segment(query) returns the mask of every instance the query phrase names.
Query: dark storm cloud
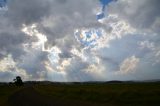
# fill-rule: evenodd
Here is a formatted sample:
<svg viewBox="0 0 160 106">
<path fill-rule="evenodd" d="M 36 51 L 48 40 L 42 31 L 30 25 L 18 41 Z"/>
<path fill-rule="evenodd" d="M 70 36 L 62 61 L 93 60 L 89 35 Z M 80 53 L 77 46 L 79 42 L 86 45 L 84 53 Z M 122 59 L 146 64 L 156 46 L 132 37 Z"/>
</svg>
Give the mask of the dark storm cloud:
<svg viewBox="0 0 160 106">
<path fill-rule="evenodd" d="M 29 53 L 25 51 L 24 44 L 26 44 L 31 43 L 37 41 L 37 37 L 36 39 L 33 39 L 35 37 L 30 38 L 29 36 L 25 34 L 21 31 L 22 27 L 22 24 L 31 24 L 35 23 L 40 22 L 43 17 L 45 16 L 47 17 L 51 7 L 49 1 L 37 0 L 12 0 L 7 3 L 8 11 L 4 12 L 3 15 L 0 16 L 0 25 L 1 23 L 0 30 L 0 59 L 2 59 L 8 55 L 9 54 L 11 54 L 13 58 L 17 63 L 17 67 L 19 67 L 25 70 L 28 75 L 32 75 L 33 77 L 31 78 L 38 78 L 38 71 L 40 72 L 45 70 L 45 69 L 42 63 L 44 55 L 39 55 L 44 53 L 39 53 L 34 51 L 34 54 Z M 9 80 L 10 77 L 13 76 L 13 72 L 11 72 L 8 70 L 5 71 L 7 72 L 0 72 L 0 75 L 6 77 L 6 81 Z M 29 61 L 31 57 L 32 59 L 33 60 Z M 33 57 L 34 57 L 34 56 L 38 58 L 34 58 Z M 17 71 L 19 69 L 17 68 L 16 68 Z M 32 50 L 29 52 L 33 52 Z M 27 56 L 28 60 L 26 58 Z M 45 59 L 47 59 L 46 56 Z M 28 56 L 29 54 L 29 58 Z M 25 56 L 25 60 L 24 58 Z"/>
<path fill-rule="evenodd" d="M 55 1 L 61 4 L 66 3 L 68 1 L 66 0 L 57 0 Z"/>
<path fill-rule="evenodd" d="M 66 76 L 69 82 L 70 81 L 90 81 L 94 80 L 94 77 L 90 74 L 85 72 L 85 70 L 88 66 L 89 64 L 85 62 L 84 62 L 77 58 L 77 59 L 74 60 L 70 63 L 73 65 L 68 66 L 66 70 L 67 74 Z"/>
<path fill-rule="evenodd" d="M 11 54 L 12 54 L 14 59 L 16 59 L 25 52 L 23 50 L 22 48 L 22 45 L 21 44 L 25 42 L 25 40 L 27 37 L 23 35 L 25 34 L 21 33 L 13 33 L 3 32 L 1 33 L 0 34 L 0 49 L 2 53 L 2 51 L 4 52 L 5 50 L 6 54 Z M 4 57 L 5 55 L 5 54 L 3 55 Z"/>
<path fill-rule="evenodd" d="M 50 10 L 50 6 L 51 8 L 49 1 L 47 0 L 43 1 L 45 0 L 11 0 L 10 2 L 9 0 L 8 7 L 9 11 L 7 13 L 7 18 L 9 18 L 9 21 L 15 25 L 15 26 L 19 25 L 17 26 L 24 24 L 30 24 L 38 22 L 45 16 L 47 16 Z"/>
<path fill-rule="evenodd" d="M 42 71 L 46 71 L 46 69 L 45 69 L 43 61 L 47 61 L 47 53 L 41 51 L 35 50 L 32 49 L 31 51 L 22 57 L 20 58 L 24 61 L 21 63 L 20 62 L 18 66 L 23 69 L 25 69 L 27 74 L 30 75 L 32 75 L 32 78 L 35 79 L 39 79 L 40 77 L 39 73 L 44 72 Z"/>
<path fill-rule="evenodd" d="M 59 54 L 59 57 L 62 58 L 71 58 L 72 56 L 69 51 L 61 51 L 63 52 Z"/>
<path fill-rule="evenodd" d="M 140 0 L 130 1 L 121 1 L 121 0 L 116 4 L 111 5 L 111 10 L 110 10 L 111 12 L 119 14 L 119 16 L 123 19 L 124 19 L 128 20 L 131 24 L 132 25 L 137 28 L 147 29 L 151 28 L 154 23 L 156 22 L 157 18 L 159 18 L 160 14 L 160 8 L 159 4 L 160 6 L 160 1 L 158 0 L 144 0 L 138 1 Z"/>
<path fill-rule="evenodd" d="M 19 35 L 14 36 L 14 35 L 7 33 L 0 33 L 0 40 L 1 38 L 0 46 L 1 44 L 0 49 L 7 48 L 11 46 L 15 46 L 21 44 L 23 41 L 24 43 L 24 39 L 23 36 Z M 7 44 L 8 44 L 8 45 L 7 46 Z"/>
<path fill-rule="evenodd" d="M 26 42 L 33 41 L 23 33 L 21 31 L 22 24 L 30 24 L 35 23 L 40 21 L 42 17 L 47 16 L 48 12 L 49 14 L 50 7 L 48 2 L 46 2 L 39 0 L 10 0 L 12 1 L 8 1 L 7 5 L 8 9 L 3 16 L 0 16 L 1 21 L 0 37 L 0 50 L 6 52 L 6 55 L 8 54 L 12 54 L 13 58 L 16 59 L 16 58 L 18 59 L 20 55 L 24 55 L 24 52 L 22 44 L 25 44 Z M 5 54 L 3 55 L 0 57 L 5 56 Z"/>
<path fill-rule="evenodd" d="M 15 27 L 13 30 L 21 32 L 22 23 L 23 24 L 29 25 L 30 24 L 37 23 L 37 30 L 41 33 L 45 34 L 46 38 L 47 37 L 48 41 L 45 46 L 47 45 L 47 46 L 51 47 L 55 45 L 61 48 L 62 52 L 59 56 L 61 57 L 59 58 L 71 58 L 70 50 L 72 46 L 75 42 L 75 40 L 73 36 L 74 29 L 88 24 L 95 20 L 94 15 L 92 12 L 93 3 L 91 1 L 86 1 L 84 0 L 80 1 L 68 0 L 70 1 L 60 0 L 55 0 L 51 1 L 49 0 L 45 1 L 41 0 L 13 0 L 15 1 L 10 1 L 8 5 L 8 12 L 6 12 L 6 17 L 7 21 L 5 25 L 10 24 L 8 25 L 12 25 Z M 41 71 L 46 71 L 43 61 L 48 61 L 47 54 L 43 53 L 42 51 L 29 49 L 29 52 L 24 53 L 20 58 L 23 62 L 18 64 L 18 68 L 19 67 L 26 70 L 27 74 L 32 75 L 32 78 L 38 79 L 38 73 L 43 72 Z M 23 42 L 18 41 L 18 36 L 17 39 L 13 38 L 14 43 L 18 42 L 17 46 L 16 44 L 11 44 L 14 46 L 21 47 L 21 45 L 26 43 L 27 42 L 31 44 L 34 42 L 33 39 L 26 39 L 24 34 L 23 33 L 21 37 Z M 14 56 L 16 55 L 15 53 L 19 54 L 20 51 L 15 51 L 19 49 L 20 48 L 14 49 L 16 50 L 9 49 L 11 54 Z M 26 48 L 21 48 L 21 50 L 25 49 Z M 61 39 L 58 42 L 57 39 Z M 62 40 L 65 40 L 63 44 Z M 69 36 L 66 38 L 64 37 Z M 90 13 L 92 14 L 87 14 Z M 51 25 L 46 25 L 49 24 Z"/>
<path fill-rule="evenodd" d="M 3 15 L 5 16 L 0 16 L 0 58 L 1 60 L 9 54 L 11 54 L 17 65 L 16 66 L 21 69 L 24 69 L 29 76 L 30 74 L 32 79 L 42 79 L 40 78 L 48 79 L 47 72 L 44 62 L 49 62 L 47 55 L 50 53 L 44 52 L 41 47 L 34 48 L 31 44 L 36 44 L 39 40 L 37 36 L 30 36 L 25 34 L 21 31 L 23 24 L 28 25 L 36 24 L 38 33 L 44 34 L 48 40 L 45 44 L 46 48 L 57 47 L 63 53 L 59 53 L 59 57 L 61 62 L 66 59 L 71 59 L 70 66 L 65 67 L 65 71 L 66 75 L 68 81 L 77 81 L 96 80 L 93 74 L 85 71 L 91 64 L 96 64 L 93 62 L 95 56 L 99 58 L 102 63 L 100 63 L 100 68 L 105 66 L 105 73 L 103 73 L 105 77 L 108 75 L 109 78 L 114 79 L 115 77 L 113 74 L 109 77 L 108 70 L 110 73 L 114 70 L 117 71 L 123 61 L 127 58 L 134 56 L 137 56 L 134 58 L 142 58 L 147 61 L 151 59 L 154 61 L 153 57 L 158 50 L 157 48 L 154 52 L 149 51 L 146 48 L 140 51 L 137 43 L 144 40 L 153 39 L 148 42 L 154 42 L 156 47 L 158 48 L 159 44 L 159 37 L 135 37 L 142 35 L 138 35 L 129 37 L 123 37 L 121 34 L 122 39 L 118 40 L 113 38 L 113 42 L 109 42 L 111 46 L 108 48 L 103 48 L 99 50 L 94 51 L 90 50 L 84 51 L 84 54 L 82 53 L 83 49 L 82 45 L 75 40 L 74 36 L 74 32 L 76 29 L 89 28 L 104 28 L 104 29 L 108 35 L 112 32 L 112 28 L 108 27 L 108 22 L 107 24 L 103 24 L 96 21 L 96 15 L 95 10 L 99 5 L 98 0 L 10 0 L 8 3 L 8 11 Z M 108 10 L 108 14 L 113 13 L 118 14 L 120 19 L 127 21 L 129 25 L 133 26 L 137 30 L 151 30 L 151 33 L 146 34 L 151 35 L 156 31 L 159 35 L 160 18 L 159 20 L 160 12 L 160 0 L 136 0 L 129 2 L 129 0 L 118 0 L 118 1 L 109 5 Z M 0 72 L 0 80 L 4 78 L 5 81 L 8 78 L 14 76 L 9 71 L 5 72 Z M 78 52 L 78 55 L 71 53 L 71 51 L 74 47 Z M 85 56 L 90 59 L 86 63 L 82 60 Z M 148 71 L 147 68 L 142 68 L 147 65 L 142 63 L 140 70 L 144 69 Z M 149 72 L 151 73 L 157 77 L 156 73 Z M 29 45 L 25 48 L 23 45 L 25 44 Z M 109 23 L 114 22 L 108 19 Z M 99 55 L 95 55 L 97 51 Z M 148 66 L 152 63 L 148 63 L 147 66 Z M 57 69 L 54 66 L 53 69 Z M 147 54 L 150 53 L 150 56 Z M 61 64 L 58 64 L 59 67 Z M 43 76 L 40 74 L 43 73 Z M 143 53 L 147 51 L 147 53 Z M 138 75 L 139 73 L 134 75 Z M 136 33 L 132 34 L 135 35 Z"/>
<path fill-rule="evenodd" d="M 100 24 L 98 24 L 96 20 L 95 15 L 93 12 L 93 8 L 96 7 L 96 3 L 97 1 L 88 0 L 88 1 L 83 0 L 79 1 L 72 0 L 68 0 L 64 3 L 58 3 L 58 5 L 57 6 L 57 2 L 53 1 L 52 4 L 53 4 L 51 8 L 50 15 L 49 17 L 45 17 L 41 23 L 40 27 L 39 25 L 41 31 L 47 35 L 49 45 L 50 44 L 55 45 L 56 42 L 54 41 L 57 39 L 63 38 L 64 36 L 68 36 L 69 40 L 66 42 L 73 42 L 73 39 L 75 38 L 72 37 L 75 29 L 77 28 L 86 27 L 91 27 L 100 26 Z M 46 22 L 46 20 L 50 21 L 51 23 Z"/>
</svg>

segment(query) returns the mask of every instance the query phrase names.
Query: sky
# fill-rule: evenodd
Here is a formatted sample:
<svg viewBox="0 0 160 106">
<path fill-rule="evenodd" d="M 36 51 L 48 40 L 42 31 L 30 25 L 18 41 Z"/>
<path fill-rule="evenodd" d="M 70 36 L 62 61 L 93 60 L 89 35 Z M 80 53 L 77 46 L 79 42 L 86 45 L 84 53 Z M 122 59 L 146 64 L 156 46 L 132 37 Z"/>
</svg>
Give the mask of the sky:
<svg viewBox="0 0 160 106">
<path fill-rule="evenodd" d="M 7 2 L 2 5 L 0 0 L 0 82 L 7 81 L 12 81 L 17 76 L 21 76 L 23 80 L 28 81 L 28 80 L 45 81 L 43 80 L 64 82 L 77 81 L 98 81 L 121 80 L 143 80 L 160 79 L 160 31 L 159 33 L 160 25 L 160 0 L 85 0 L 7 0 Z"/>
</svg>

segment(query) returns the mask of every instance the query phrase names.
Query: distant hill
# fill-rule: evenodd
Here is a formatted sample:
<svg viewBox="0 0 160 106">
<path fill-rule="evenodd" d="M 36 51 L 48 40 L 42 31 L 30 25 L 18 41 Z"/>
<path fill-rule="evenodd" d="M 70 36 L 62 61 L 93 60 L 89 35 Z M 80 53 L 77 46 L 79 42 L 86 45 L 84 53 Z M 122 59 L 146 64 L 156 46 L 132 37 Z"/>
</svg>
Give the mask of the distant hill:
<svg viewBox="0 0 160 106">
<path fill-rule="evenodd" d="M 137 81 L 139 80 L 135 81 L 134 80 L 128 81 L 122 81 L 118 80 L 104 81 L 94 81 L 80 82 L 59 82 L 45 81 L 24 81 L 25 85 L 41 84 L 43 85 L 56 84 L 115 84 L 130 83 L 147 83 L 154 82 L 152 83 L 156 82 L 154 83 L 160 83 L 160 79 L 155 79 L 151 80 L 145 80 Z M 11 83 L 14 84 L 11 82 L 7 83 L 9 82 L 0 82 L 0 85 L 6 85 Z"/>
</svg>

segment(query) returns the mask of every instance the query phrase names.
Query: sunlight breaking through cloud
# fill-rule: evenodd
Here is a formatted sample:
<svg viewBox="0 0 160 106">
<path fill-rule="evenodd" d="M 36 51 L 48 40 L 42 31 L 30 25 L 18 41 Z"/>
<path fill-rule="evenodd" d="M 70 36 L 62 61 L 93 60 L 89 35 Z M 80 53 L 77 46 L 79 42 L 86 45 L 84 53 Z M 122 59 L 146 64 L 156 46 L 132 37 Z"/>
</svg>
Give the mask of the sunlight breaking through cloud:
<svg viewBox="0 0 160 106">
<path fill-rule="evenodd" d="M 86 47 L 87 48 L 93 48 L 99 45 L 100 45 L 100 44 L 104 38 L 105 35 L 106 37 L 106 35 L 105 31 L 101 28 L 97 29 L 93 28 L 89 29 L 84 28 L 82 29 L 78 30 L 80 29 L 75 30 L 75 33 L 74 33 L 76 40 Z"/>
<path fill-rule="evenodd" d="M 135 70 L 140 60 L 140 59 L 134 56 L 132 56 L 124 60 L 120 66 L 120 71 L 117 73 L 126 74 L 135 72 Z"/>
<path fill-rule="evenodd" d="M 8 55 L 6 58 L 5 56 L 3 60 L 0 60 L 0 68 L 1 66 L 0 71 L 2 73 L 8 73 L 9 77 L 10 75 L 16 77 L 14 76 L 21 75 L 25 81 L 27 79 L 30 77 L 32 76 L 30 75 L 28 75 L 24 69 L 18 67 L 16 62 L 13 60 L 12 55 Z M 12 80 L 12 76 L 10 79 Z"/>
<path fill-rule="evenodd" d="M 138 79 L 146 79 L 159 78 L 160 50 L 159 37 L 160 17 L 159 8 L 160 0 L 131 0 L 67 0 L 63 1 L 55 0 L 8 0 L 7 4 L 4 5 L 9 9 L 6 11 L 0 11 L 0 63 L 1 67 L 0 74 L 0 78 L 6 80 L 12 76 L 23 73 L 23 76 L 29 80 L 40 80 L 63 81 L 86 81 L 123 79 L 124 80 L 137 78 Z"/>
</svg>

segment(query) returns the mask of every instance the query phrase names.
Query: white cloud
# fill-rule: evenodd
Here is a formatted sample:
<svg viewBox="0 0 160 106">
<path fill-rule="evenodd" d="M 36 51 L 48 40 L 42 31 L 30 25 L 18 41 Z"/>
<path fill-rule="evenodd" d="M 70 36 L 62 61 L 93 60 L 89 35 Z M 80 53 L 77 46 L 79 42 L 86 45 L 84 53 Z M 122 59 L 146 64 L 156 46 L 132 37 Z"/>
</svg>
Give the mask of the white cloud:
<svg viewBox="0 0 160 106">
<path fill-rule="evenodd" d="M 28 80 L 31 76 L 32 75 L 28 75 L 24 69 L 18 67 L 17 64 L 13 59 L 11 55 L 7 55 L 9 56 L 5 57 L 1 60 L 0 61 L 0 68 L 1 66 L 0 71 L 0 75 L 6 73 L 8 73 L 10 77 L 11 74 L 12 78 L 13 78 L 17 76 L 21 76 L 23 79 L 24 80 Z M 9 77 L 3 79 L 7 79 L 7 81 L 11 81 L 14 80 Z"/>
<path fill-rule="evenodd" d="M 140 61 L 140 59 L 135 57 L 136 56 L 132 56 L 128 58 L 123 61 L 120 66 L 120 71 L 117 73 L 125 74 L 134 73 L 136 70 L 137 66 Z"/>
<path fill-rule="evenodd" d="M 139 41 L 140 48 L 143 49 L 147 48 L 151 50 L 154 50 L 155 48 L 155 46 L 153 42 L 145 41 L 141 41 L 140 43 Z"/>
<path fill-rule="evenodd" d="M 11 0 L 8 5 L 8 11 L 0 16 L 0 56 L 1 72 L 0 77 L 8 73 L 13 73 L 10 71 L 5 71 L 13 68 L 14 67 L 18 67 L 16 72 L 22 70 L 30 80 L 44 80 L 75 81 L 79 81 L 104 79 L 113 79 L 118 77 L 114 76 L 115 70 L 120 70 L 118 75 L 126 76 L 131 73 L 136 73 L 133 75 L 137 75 L 144 70 L 144 74 L 149 75 L 150 70 L 145 68 L 146 67 L 153 66 L 152 70 L 157 70 L 160 63 L 159 35 L 160 23 L 159 4 L 159 0 L 119 0 L 116 2 L 110 3 L 107 9 L 106 18 L 98 22 L 96 19 L 96 15 L 99 10 L 97 10 L 100 5 L 98 0 L 27 0 Z M 90 38 L 85 41 L 90 41 L 95 40 L 90 47 L 86 47 L 75 38 L 75 30 L 78 30 L 82 35 L 81 37 L 85 39 L 85 31 L 96 30 L 98 29 L 102 30 L 102 36 L 97 40 L 98 36 L 92 33 Z M 140 63 L 144 67 L 138 68 L 141 71 L 135 71 Z M 12 59 L 9 60 L 8 54 L 12 54 Z M 153 76 L 158 74 L 153 71 Z M 126 79 L 132 78 L 129 75 Z M 13 63 L 6 63 L 9 61 Z"/>
</svg>

